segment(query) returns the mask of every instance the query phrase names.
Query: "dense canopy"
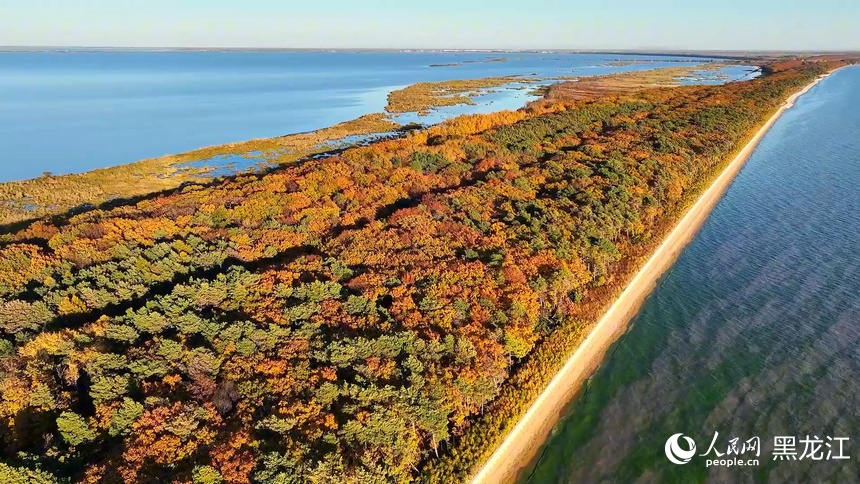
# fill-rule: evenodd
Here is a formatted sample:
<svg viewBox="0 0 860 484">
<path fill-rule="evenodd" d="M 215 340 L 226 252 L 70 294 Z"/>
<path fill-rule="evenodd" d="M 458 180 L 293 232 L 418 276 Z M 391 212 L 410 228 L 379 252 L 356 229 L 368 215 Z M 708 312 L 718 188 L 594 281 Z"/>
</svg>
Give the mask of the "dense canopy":
<svg viewBox="0 0 860 484">
<path fill-rule="evenodd" d="M 180 482 L 377 482 L 460 479 L 492 447 L 564 356 L 565 347 L 588 322 L 577 318 L 577 308 L 600 288 L 619 284 L 618 263 L 654 240 L 755 129 L 790 94 L 823 72 L 824 67 L 803 65 L 748 82 L 654 90 L 588 101 L 538 103 L 522 111 L 463 117 L 403 138 L 350 149 L 338 155 L 286 166 L 268 174 L 242 176 L 207 186 L 194 186 L 133 204 L 38 222 L 2 238 L 0 256 L 0 480 L 163 481 L 167 475 Z"/>
</svg>

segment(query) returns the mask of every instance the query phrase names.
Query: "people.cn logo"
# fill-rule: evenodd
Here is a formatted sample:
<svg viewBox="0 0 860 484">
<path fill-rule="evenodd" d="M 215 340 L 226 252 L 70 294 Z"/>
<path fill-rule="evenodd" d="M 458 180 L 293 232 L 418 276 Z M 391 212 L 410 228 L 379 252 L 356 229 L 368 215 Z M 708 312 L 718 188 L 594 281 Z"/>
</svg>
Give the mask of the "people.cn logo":
<svg viewBox="0 0 860 484">
<path fill-rule="evenodd" d="M 695 454 L 696 450 L 696 445 L 693 439 L 685 436 L 681 432 L 673 435 L 666 441 L 665 448 L 665 453 L 667 457 L 672 463 L 681 465 L 689 462 Z M 683 449 L 679 444 L 679 440 L 682 436 L 685 439 L 689 447 L 689 450 Z"/>
</svg>

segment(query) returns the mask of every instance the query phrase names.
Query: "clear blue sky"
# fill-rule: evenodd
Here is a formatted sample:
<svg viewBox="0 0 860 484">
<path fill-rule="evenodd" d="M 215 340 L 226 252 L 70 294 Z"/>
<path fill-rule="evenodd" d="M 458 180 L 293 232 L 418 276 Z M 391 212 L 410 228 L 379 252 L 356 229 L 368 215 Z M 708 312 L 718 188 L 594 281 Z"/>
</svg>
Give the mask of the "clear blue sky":
<svg viewBox="0 0 860 484">
<path fill-rule="evenodd" d="M 431 48 L 710 49 L 860 49 L 860 0 L 421 0 L 327 0 L 305 1 L 267 0 L 0 0 L 0 45 L 204 47 L 316 47 Z"/>
</svg>

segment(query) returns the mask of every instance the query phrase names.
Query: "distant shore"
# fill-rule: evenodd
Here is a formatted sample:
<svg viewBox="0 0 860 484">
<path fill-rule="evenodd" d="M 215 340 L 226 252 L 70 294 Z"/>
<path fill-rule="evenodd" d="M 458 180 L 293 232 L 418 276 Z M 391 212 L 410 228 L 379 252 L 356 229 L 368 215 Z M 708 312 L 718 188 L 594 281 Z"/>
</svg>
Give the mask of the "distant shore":
<svg viewBox="0 0 860 484">
<path fill-rule="evenodd" d="M 707 51 L 637 50 L 611 49 L 606 50 L 594 49 L 590 50 L 566 49 L 480 49 L 456 48 L 450 49 L 428 48 L 298 48 L 263 47 L 236 48 L 212 46 L 188 47 L 171 47 L 89 46 L 0 46 L 0 52 L 169 52 L 173 51 L 178 52 L 345 52 L 418 53 L 543 53 L 568 54 L 633 55 L 702 58 L 739 59 L 754 59 L 763 55 L 788 55 L 796 52 L 772 51 L 751 52 L 739 51 Z"/>
<path fill-rule="evenodd" d="M 590 331 L 587 337 L 570 356 L 564 365 L 471 480 L 473 484 L 492 484 L 515 481 L 522 469 L 531 462 L 552 430 L 563 410 L 602 361 L 607 350 L 627 328 L 628 324 L 663 273 L 669 269 L 683 249 L 693 238 L 763 137 L 784 112 L 795 104 L 797 99 L 833 72 L 821 76 L 789 97 L 783 104 L 759 129 L 712 183 L 687 210 L 671 231 Z"/>
</svg>

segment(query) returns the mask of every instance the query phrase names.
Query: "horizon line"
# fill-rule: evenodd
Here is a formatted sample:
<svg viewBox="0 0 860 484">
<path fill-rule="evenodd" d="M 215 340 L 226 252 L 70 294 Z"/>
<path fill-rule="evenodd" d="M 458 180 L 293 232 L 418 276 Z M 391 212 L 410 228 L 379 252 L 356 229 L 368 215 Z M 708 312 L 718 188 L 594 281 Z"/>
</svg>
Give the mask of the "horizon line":
<svg viewBox="0 0 860 484">
<path fill-rule="evenodd" d="M 548 48 L 537 47 L 529 48 L 477 48 L 465 47 L 451 48 L 429 47 L 241 47 L 209 46 L 127 46 L 95 45 L 0 45 L 0 50 L 136 50 L 163 51 L 267 51 L 340 51 L 345 52 L 368 51 L 427 52 L 554 52 L 581 53 L 671 53 L 676 54 L 713 53 L 764 54 L 817 54 L 854 54 L 860 52 L 860 50 L 820 49 L 718 49 L 714 48 L 700 49 L 667 48 L 663 47 L 639 48 Z"/>
</svg>

